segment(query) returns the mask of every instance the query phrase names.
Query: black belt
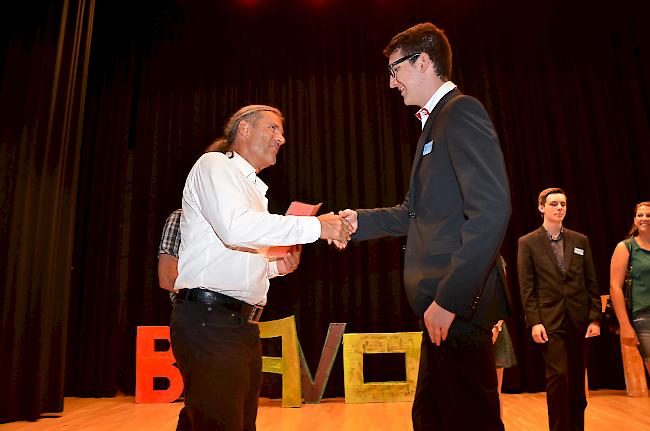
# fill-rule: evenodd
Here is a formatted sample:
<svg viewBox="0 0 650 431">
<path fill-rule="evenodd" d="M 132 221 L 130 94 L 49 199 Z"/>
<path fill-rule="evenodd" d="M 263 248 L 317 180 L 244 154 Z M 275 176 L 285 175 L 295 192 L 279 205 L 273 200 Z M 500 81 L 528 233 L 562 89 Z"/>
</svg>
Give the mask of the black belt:
<svg viewBox="0 0 650 431">
<path fill-rule="evenodd" d="M 197 302 L 208 305 L 219 305 L 230 310 L 238 313 L 247 318 L 248 322 L 255 323 L 259 321 L 264 307 L 257 305 L 251 305 L 245 302 L 223 294 L 209 290 L 200 288 L 194 288 L 190 289 L 183 289 L 179 290 L 174 299 L 179 300 Z"/>
</svg>

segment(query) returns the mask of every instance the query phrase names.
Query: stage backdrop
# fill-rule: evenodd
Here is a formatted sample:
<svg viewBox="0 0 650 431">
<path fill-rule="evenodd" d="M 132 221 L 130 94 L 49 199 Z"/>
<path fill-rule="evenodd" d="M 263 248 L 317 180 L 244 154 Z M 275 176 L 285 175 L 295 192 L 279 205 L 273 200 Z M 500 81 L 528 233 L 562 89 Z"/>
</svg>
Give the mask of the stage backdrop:
<svg viewBox="0 0 650 431">
<path fill-rule="evenodd" d="M 647 163 L 650 158 L 650 33 L 632 3 L 624 0 L 613 10 L 598 9 L 588 2 L 564 2 L 367 0 L 358 2 L 290 0 L 226 1 L 166 0 L 94 2 L 69 0 L 67 8 L 35 1 L 2 15 L 0 111 L 2 115 L 0 166 L 0 232 L 3 243 L 1 344 L 3 373 L 0 418 L 36 417 L 61 405 L 63 396 L 105 396 L 134 391 L 135 326 L 168 324 L 171 305 L 156 280 L 156 251 L 164 218 L 179 206 L 185 176 L 206 145 L 219 134 L 227 117 L 244 104 L 261 103 L 277 106 L 284 112 L 287 143 L 280 152 L 277 165 L 264 171 L 271 211 L 282 213 L 291 201 L 323 202 L 323 211 L 393 205 L 403 201 L 419 127 L 412 107 L 405 107 L 397 91 L 389 89 L 383 48 L 394 34 L 418 22 L 431 21 L 445 29 L 454 49 L 453 82 L 486 104 L 500 137 L 510 179 L 513 214 L 502 252 L 509 264 L 514 314 L 507 320 L 520 365 L 505 372 L 504 391 L 543 391 L 543 367 L 540 351 L 532 343 L 522 317 L 515 264 L 517 238 L 540 225 L 535 196 L 545 187 L 560 186 L 567 191 L 569 202 L 566 226 L 589 235 L 602 292 L 607 292 L 609 256 L 631 223 L 634 202 L 650 199 Z M 298 335 L 311 369 L 315 370 L 329 322 L 347 322 L 347 332 L 399 332 L 419 329 L 402 291 L 402 239 L 388 239 L 353 245 L 341 253 L 322 243 L 305 246 L 299 271 L 272 281 L 264 320 L 296 315 Z M 63 100 L 55 81 L 57 46 L 63 38 L 90 43 L 89 70 L 71 83 L 84 87 L 71 95 L 78 107 L 59 121 L 50 112 Z M 606 334 L 591 342 L 589 379 L 592 387 L 623 388 L 618 340 Z M 88 27 L 85 33 L 61 25 L 61 17 L 82 5 Z M 324 396 L 343 396 L 342 362 L 339 356 Z M 65 124 L 81 134 L 40 141 L 49 124 Z M 280 397 L 280 379 L 265 375 L 263 395 Z M 42 157 L 63 149 L 69 155 L 42 167 Z M 379 377 L 392 378 L 392 366 L 373 364 Z M 64 63 L 78 64 L 78 53 L 63 51 Z M 26 406 L 45 392 L 50 402 Z M 61 180 L 60 169 L 72 176 L 73 183 Z M 270 342 L 266 353 L 277 353 L 278 346 Z M 9 404 L 5 396 L 23 401 Z M 37 162 L 40 170 L 25 170 Z M 50 189 L 63 181 L 67 187 Z"/>
</svg>

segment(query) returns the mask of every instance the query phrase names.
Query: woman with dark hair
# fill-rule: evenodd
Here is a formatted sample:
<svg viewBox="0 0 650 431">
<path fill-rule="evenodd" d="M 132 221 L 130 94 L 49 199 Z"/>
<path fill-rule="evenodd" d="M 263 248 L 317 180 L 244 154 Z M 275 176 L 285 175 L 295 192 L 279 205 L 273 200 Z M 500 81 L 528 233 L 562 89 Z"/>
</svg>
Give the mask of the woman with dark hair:
<svg viewBox="0 0 650 431">
<path fill-rule="evenodd" d="M 620 242 L 616 247 L 612 257 L 610 271 L 610 294 L 613 307 L 620 325 L 621 341 L 626 346 L 638 346 L 646 367 L 650 372 L 650 200 L 636 205 L 633 225 L 626 240 Z M 628 267 L 630 268 L 629 281 L 625 279 Z"/>
</svg>

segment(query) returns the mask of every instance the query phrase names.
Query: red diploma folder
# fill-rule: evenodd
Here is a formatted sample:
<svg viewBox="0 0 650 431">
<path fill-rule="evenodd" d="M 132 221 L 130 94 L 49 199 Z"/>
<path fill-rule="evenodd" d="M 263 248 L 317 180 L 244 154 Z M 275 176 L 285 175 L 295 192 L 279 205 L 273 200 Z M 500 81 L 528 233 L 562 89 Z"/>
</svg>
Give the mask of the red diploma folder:
<svg viewBox="0 0 650 431">
<path fill-rule="evenodd" d="M 293 201 L 287 210 L 285 215 L 302 216 L 315 216 L 318 212 L 322 203 L 319 203 L 314 205 L 296 201 Z M 270 258 L 280 258 L 286 256 L 294 246 L 275 246 L 268 249 L 266 256 Z"/>
</svg>

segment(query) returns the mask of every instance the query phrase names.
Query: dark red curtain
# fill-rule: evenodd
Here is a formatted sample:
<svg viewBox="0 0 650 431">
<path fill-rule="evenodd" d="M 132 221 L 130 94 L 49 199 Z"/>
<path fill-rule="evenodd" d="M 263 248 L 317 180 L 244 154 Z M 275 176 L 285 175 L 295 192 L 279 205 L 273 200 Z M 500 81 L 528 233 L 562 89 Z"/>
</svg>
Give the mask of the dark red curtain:
<svg viewBox="0 0 650 431">
<path fill-rule="evenodd" d="M 133 391 L 136 325 L 168 324 L 170 303 L 156 281 L 156 252 L 163 221 L 179 204 L 185 176 L 206 145 L 219 134 L 227 116 L 246 103 L 268 103 L 285 112 L 287 141 L 275 166 L 261 173 L 269 185 L 270 209 L 282 213 L 292 199 L 323 203 L 323 210 L 392 205 L 401 202 L 407 190 L 412 155 L 419 131 L 413 107 L 404 107 L 399 95 L 388 88 L 386 61 L 381 52 L 392 35 L 418 22 L 431 21 L 446 29 L 454 49 L 453 81 L 485 104 L 496 125 L 506 159 L 513 199 L 513 218 L 502 250 L 509 264 L 514 312 L 508 323 L 520 365 L 505 372 L 505 391 L 543 390 L 543 362 L 524 325 L 516 281 L 516 239 L 541 224 L 536 208 L 537 193 L 547 186 L 563 186 L 570 200 L 566 225 L 590 236 L 602 292 L 607 292 L 609 256 L 631 222 L 634 203 L 650 196 L 648 176 L 642 167 L 650 158 L 649 32 L 632 3 L 624 0 L 616 10 L 601 10 L 588 3 L 551 1 L 523 5 L 513 1 L 341 1 L 145 1 L 135 4 L 119 1 L 99 3 L 95 15 L 76 200 L 68 210 L 75 213 L 73 268 L 69 283 L 69 309 L 65 315 L 67 367 L 60 367 L 68 395 L 111 396 L 118 389 Z M 417 330 L 417 323 L 406 303 L 401 284 L 402 256 L 400 238 L 352 245 L 342 253 L 319 243 L 305 247 L 300 270 L 286 277 L 273 280 L 265 320 L 296 315 L 300 340 L 311 368 L 315 370 L 329 322 L 348 322 L 347 332 L 392 332 Z M 589 379 L 592 387 L 623 387 L 617 338 L 606 333 L 591 343 Z M 337 358 L 325 396 L 343 396 L 342 360 Z M 264 394 L 279 397 L 280 379 L 265 375 Z M 47 206 L 60 201 L 50 194 L 31 199 Z M 4 72 L 3 89 L 22 82 Z M 22 296 L 29 290 L 22 284 L 4 290 Z M 4 198 L 6 209 L 16 205 L 16 194 Z M 2 175 L 24 185 L 32 179 Z M 13 231 L 16 221 L 8 220 L 5 230 Z M 17 64 L 4 70 L 21 70 L 27 66 Z"/>
<path fill-rule="evenodd" d="M 74 230 L 82 130 L 94 8 L 94 0 L 67 0 L 62 2 L 11 3 L 3 6 L 0 45 L 3 61 L 0 71 L 0 225 L 0 260 L 3 264 L 0 270 L 2 317 L 0 325 L 0 421 L 37 418 L 43 412 L 62 411 L 63 404 L 72 255 L 75 239 Z"/>
</svg>

